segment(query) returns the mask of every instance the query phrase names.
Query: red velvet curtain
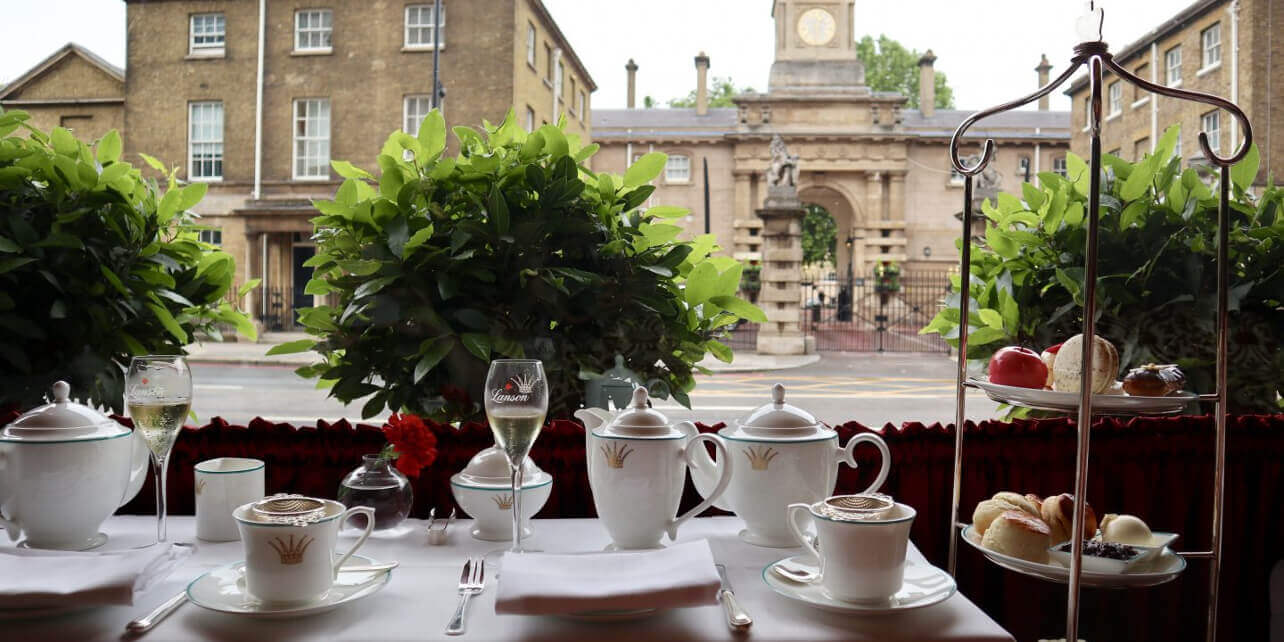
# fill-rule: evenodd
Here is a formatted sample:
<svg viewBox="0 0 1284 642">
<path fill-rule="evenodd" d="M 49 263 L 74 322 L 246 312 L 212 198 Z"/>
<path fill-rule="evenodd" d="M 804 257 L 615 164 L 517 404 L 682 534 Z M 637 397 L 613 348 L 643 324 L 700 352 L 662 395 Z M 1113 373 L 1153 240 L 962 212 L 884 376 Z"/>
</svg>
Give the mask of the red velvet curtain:
<svg viewBox="0 0 1284 642">
<path fill-rule="evenodd" d="M 1206 550 L 1210 547 L 1214 430 L 1210 417 L 1098 419 L 1091 443 L 1088 499 L 1099 516 L 1112 512 L 1140 514 L 1154 529 L 1180 532 L 1177 550 Z M 1229 425 L 1223 570 L 1220 588 L 1219 640 L 1265 640 L 1268 628 L 1268 576 L 1284 541 L 1284 415 L 1232 417 Z M 254 457 L 267 461 L 267 492 L 297 492 L 333 498 L 342 477 L 361 462 L 361 455 L 378 451 L 385 441 L 377 427 L 339 423 L 297 427 L 258 420 L 237 427 L 217 419 L 206 427 L 185 427 L 172 456 L 169 490 L 171 513 L 190 514 L 193 509 L 193 464 L 218 455 Z M 966 424 L 961 516 L 966 522 L 975 503 L 1002 489 L 1046 495 L 1072 490 L 1075 461 L 1075 426 L 1068 418 Z M 1178 580 L 1159 587 L 1122 591 L 1083 589 L 1081 637 L 1092 640 L 1204 640 L 1209 563 L 1193 559 Z M 875 429 L 888 443 L 894 460 L 884 491 L 919 510 L 911 537 L 934 564 L 946 566 L 953 454 L 953 426 L 906 424 Z M 961 590 L 1020 640 L 1064 637 L 1065 587 L 1008 572 L 989 563 L 961 542 L 958 575 Z M 554 492 L 540 517 L 595 516 L 584 467 L 584 432 L 578 422 L 551 421 L 532 450 L 532 458 L 555 478 Z M 413 516 L 424 517 L 432 506 L 441 514 L 454 506 L 448 479 L 492 439 L 485 424 L 471 423 L 458 428 L 430 423 L 438 438 L 439 458 L 413 481 L 416 495 Z M 876 473 L 879 458 L 872 447 L 857 449 L 858 470 L 842 467 L 836 493 L 861 491 Z M 150 483 L 123 512 L 150 513 L 154 509 Z M 837 427 L 843 442 L 868 427 L 850 422 Z M 689 483 L 683 506 L 693 505 L 698 498 Z"/>
</svg>

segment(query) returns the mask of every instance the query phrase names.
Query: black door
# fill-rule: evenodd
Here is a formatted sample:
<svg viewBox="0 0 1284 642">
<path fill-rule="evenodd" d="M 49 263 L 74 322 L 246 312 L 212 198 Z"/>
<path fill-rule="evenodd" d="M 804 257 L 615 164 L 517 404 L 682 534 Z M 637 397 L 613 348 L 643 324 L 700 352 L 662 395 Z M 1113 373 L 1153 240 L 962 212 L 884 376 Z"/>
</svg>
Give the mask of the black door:
<svg viewBox="0 0 1284 642">
<path fill-rule="evenodd" d="M 304 266 L 304 263 L 315 255 L 315 246 L 293 246 L 293 288 L 291 325 L 297 324 L 297 314 L 299 309 L 313 307 L 313 296 L 305 293 L 306 284 L 312 278 L 312 268 Z"/>
</svg>

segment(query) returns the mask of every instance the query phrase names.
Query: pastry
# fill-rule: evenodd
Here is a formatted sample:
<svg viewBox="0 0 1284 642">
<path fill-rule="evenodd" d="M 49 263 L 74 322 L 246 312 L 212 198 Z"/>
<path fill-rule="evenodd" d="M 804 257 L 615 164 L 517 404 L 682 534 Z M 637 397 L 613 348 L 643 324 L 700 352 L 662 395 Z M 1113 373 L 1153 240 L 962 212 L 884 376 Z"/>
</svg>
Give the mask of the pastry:
<svg viewBox="0 0 1284 642">
<path fill-rule="evenodd" d="M 1075 335 L 1066 341 L 1056 355 L 1053 366 L 1053 390 L 1067 392 L 1079 392 L 1082 366 L 1082 335 Z M 1094 336 L 1091 380 L 1093 393 L 1104 393 L 1115 380 L 1119 365 L 1119 355 L 1114 345 L 1100 336 Z"/>
<path fill-rule="evenodd" d="M 1057 355 L 1063 344 L 1058 343 L 1045 349 L 1040 355 L 1040 357 L 1044 363 L 1047 369 L 1047 376 L 1045 388 L 1051 389 L 1053 384 L 1053 366 Z"/>
<path fill-rule="evenodd" d="M 1016 493 L 1006 491 L 998 493 L 990 499 L 984 500 L 978 503 L 973 514 L 973 528 L 978 535 L 984 535 L 990 525 L 1002 512 L 1014 510 L 1027 513 L 1035 517 L 1039 516 L 1038 506 L 1025 497 Z"/>
<path fill-rule="evenodd" d="M 1044 500 L 1041 496 L 1035 494 L 1027 493 L 1025 497 L 1032 505 L 1040 508 Z"/>
<path fill-rule="evenodd" d="M 999 553 L 1037 563 L 1045 563 L 1049 560 L 1048 549 L 1050 541 L 1050 531 L 1047 524 L 1023 511 L 1012 510 L 1003 512 L 992 522 L 982 538 L 981 546 Z"/>
<path fill-rule="evenodd" d="M 1152 532 L 1145 522 L 1133 515 L 1107 514 L 1101 519 L 1101 537 L 1102 541 L 1141 546 L 1149 546 L 1152 540 Z"/>
<path fill-rule="evenodd" d="M 1041 516 L 1044 522 L 1049 526 L 1052 543 L 1058 543 L 1070 540 L 1073 526 L 1074 500 L 1073 495 L 1066 493 L 1046 498 L 1041 506 Z M 1090 505 L 1085 505 L 1084 519 L 1082 532 L 1085 539 L 1091 539 L 1096 533 L 1098 525 L 1096 516 Z"/>
<path fill-rule="evenodd" d="M 1100 394 L 1121 396 L 1126 394 L 1121 381 L 1115 381 L 1105 390 Z"/>
<path fill-rule="evenodd" d="M 1185 384 L 1184 374 L 1174 365 L 1165 365 L 1148 364 L 1130 370 L 1123 380 L 1123 388 L 1129 395 L 1138 396 L 1165 396 L 1181 390 Z"/>
</svg>

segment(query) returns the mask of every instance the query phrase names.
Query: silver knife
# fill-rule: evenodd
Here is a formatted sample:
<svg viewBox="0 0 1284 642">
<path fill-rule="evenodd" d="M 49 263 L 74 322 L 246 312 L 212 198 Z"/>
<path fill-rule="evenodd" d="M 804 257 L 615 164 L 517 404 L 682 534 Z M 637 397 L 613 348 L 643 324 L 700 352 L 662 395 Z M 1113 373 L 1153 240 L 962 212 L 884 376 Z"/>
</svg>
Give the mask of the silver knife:
<svg viewBox="0 0 1284 642">
<path fill-rule="evenodd" d="M 733 630 L 740 631 L 748 629 L 754 621 L 739 604 L 735 596 L 727 576 L 725 566 L 721 564 L 715 564 L 716 568 L 720 577 L 721 585 L 718 595 L 725 614 L 728 626 Z"/>
</svg>

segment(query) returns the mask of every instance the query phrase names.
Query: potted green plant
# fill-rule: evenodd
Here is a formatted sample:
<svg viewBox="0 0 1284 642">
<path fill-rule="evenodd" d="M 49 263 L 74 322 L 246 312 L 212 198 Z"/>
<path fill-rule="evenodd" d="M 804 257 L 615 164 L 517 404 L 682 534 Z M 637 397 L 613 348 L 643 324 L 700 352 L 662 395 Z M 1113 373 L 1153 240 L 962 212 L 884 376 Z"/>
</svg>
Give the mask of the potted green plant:
<svg viewBox="0 0 1284 642">
<path fill-rule="evenodd" d="M 0 378 L 0 407 L 26 407 L 40 403 L 56 379 L 66 379 L 79 394 L 85 394 L 93 404 L 122 412 L 124 369 L 133 354 L 179 354 L 199 331 L 219 338 L 219 324 L 229 324 L 253 339 L 256 330 L 246 317 L 225 299 L 235 271 L 234 257 L 198 240 L 199 218 L 189 210 L 205 195 L 205 184 L 178 185 L 175 173 L 145 154 L 144 161 L 167 176 L 165 191 L 121 158 L 122 139 L 114 129 L 90 146 L 59 126 L 47 134 L 28 125 L 25 111 L 0 111 L 0 219 Z"/>
<path fill-rule="evenodd" d="M 566 417 L 582 403 L 584 378 L 610 367 L 619 353 L 656 395 L 688 404 L 698 361 L 708 352 L 727 362 L 733 352 L 717 338 L 738 319 L 766 320 L 760 309 L 736 297 L 742 265 L 732 258 L 710 255 L 718 249 L 711 234 L 679 241 L 681 228 L 666 221 L 688 215 L 685 209 L 663 206 L 640 209 L 655 189 L 650 183 L 665 166 L 664 154 L 646 154 L 621 175 L 591 171 L 586 164 L 598 145 L 583 146 L 556 125 L 525 133 L 512 113 L 498 126 L 486 124 L 483 132 L 455 126 L 459 154 L 445 156 L 446 128 L 439 112 L 431 112 L 415 137 L 394 131 L 378 156 L 379 177 L 342 160 L 332 165 L 346 179 L 332 200 L 315 201 L 317 253 L 308 263 L 315 271 L 307 292 L 333 295 L 337 304 L 302 310 L 299 321 L 316 337 L 278 346 L 273 353 L 315 350 L 324 360 L 297 370 L 300 375 L 320 378 L 336 398 L 346 402 L 366 397 L 362 415 L 369 417 L 386 408 L 448 420 L 475 415 L 489 359 L 527 356 L 543 360 L 551 391 L 549 416 Z"/>
</svg>

